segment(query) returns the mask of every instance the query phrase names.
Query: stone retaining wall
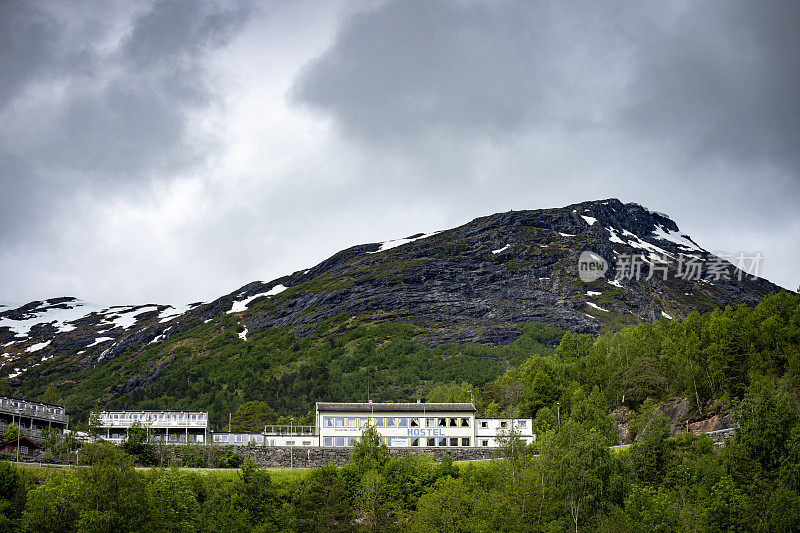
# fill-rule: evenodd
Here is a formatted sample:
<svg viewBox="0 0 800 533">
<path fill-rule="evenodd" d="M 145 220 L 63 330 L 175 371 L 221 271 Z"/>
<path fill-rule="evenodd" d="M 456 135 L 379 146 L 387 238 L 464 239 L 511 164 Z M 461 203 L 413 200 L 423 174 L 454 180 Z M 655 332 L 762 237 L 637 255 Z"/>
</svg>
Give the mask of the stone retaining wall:
<svg viewBox="0 0 800 533">
<path fill-rule="evenodd" d="M 331 462 L 338 466 L 348 463 L 352 452 L 352 448 L 294 447 L 258 447 L 236 446 L 233 450 L 242 457 L 249 457 L 260 467 L 284 467 L 307 468 L 323 466 Z M 455 448 L 389 448 L 390 456 L 401 456 L 407 454 L 427 455 L 437 461 L 447 454 L 455 461 L 490 459 L 494 450 L 489 448 Z"/>
</svg>

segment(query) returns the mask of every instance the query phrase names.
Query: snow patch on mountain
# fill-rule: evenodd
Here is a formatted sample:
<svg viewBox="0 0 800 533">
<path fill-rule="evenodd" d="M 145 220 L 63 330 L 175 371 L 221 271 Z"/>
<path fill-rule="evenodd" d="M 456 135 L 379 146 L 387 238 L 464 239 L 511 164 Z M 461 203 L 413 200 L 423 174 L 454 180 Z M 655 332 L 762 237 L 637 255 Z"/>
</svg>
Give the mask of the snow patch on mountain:
<svg viewBox="0 0 800 533">
<path fill-rule="evenodd" d="M 7 315 L 17 312 L 20 308 L 0 312 L 0 323 L 0 328 L 7 327 L 19 337 L 27 337 L 32 327 L 38 324 L 51 324 L 61 332 L 68 332 L 76 328 L 70 323 L 90 314 L 101 310 L 100 306 L 75 299 L 62 302 L 50 300 L 45 300 L 36 308 L 23 312 L 21 318 L 12 318 Z"/>
<path fill-rule="evenodd" d="M 498 254 L 503 252 L 510 248 L 510 246 L 511 245 L 507 244 L 501 248 L 494 250 L 492 250 L 492 254 Z"/>
<path fill-rule="evenodd" d="M 369 254 L 373 254 L 385 251 L 418 240 L 430 237 L 439 233 L 441 233 L 442 230 L 427 234 L 424 233 L 413 235 L 409 237 L 381 242 L 381 248 L 373 252 L 366 252 Z"/>
<path fill-rule="evenodd" d="M 38 351 L 50 345 L 50 340 L 43 342 L 32 345 L 26 349 L 26 352 L 30 352 L 29 353 L 33 352 Z"/>
<path fill-rule="evenodd" d="M 245 311 L 251 302 L 257 298 L 265 296 L 268 297 L 274 296 L 282 292 L 288 288 L 280 283 L 265 292 L 256 294 L 248 297 L 242 300 L 234 301 L 232 304 L 231 309 L 227 311 L 228 314 Z"/>
</svg>

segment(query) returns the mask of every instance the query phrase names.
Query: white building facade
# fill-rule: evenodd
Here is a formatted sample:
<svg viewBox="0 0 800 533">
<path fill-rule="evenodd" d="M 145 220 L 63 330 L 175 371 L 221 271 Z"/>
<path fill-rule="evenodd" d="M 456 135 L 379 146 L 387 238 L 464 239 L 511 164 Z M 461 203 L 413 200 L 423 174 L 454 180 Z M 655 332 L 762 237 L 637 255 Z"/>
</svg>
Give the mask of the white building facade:
<svg viewBox="0 0 800 533">
<path fill-rule="evenodd" d="M 513 432 L 526 444 L 532 444 L 537 439 L 533 431 L 533 420 L 522 418 L 480 418 L 475 420 L 475 446 L 495 448 L 500 446 L 501 440 L 499 437 L 507 436 Z"/>
<path fill-rule="evenodd" d="M 360 440 L 363 429 L 368 425 L 375 427 L 388 447 L 432 448 L 437 447 L 473 447 L 475 440 L 475 406 L 469 403 L 341 403 L 317 402 L 316 407 L 316 425 L 320 447 L 350 447 Z"/>
<path fill-rule="evenodd" d="M 171 444 L 204 443 L 208 441 L 208 413 L 191 411 L 101 411 L 99 419 L 100 437 L 105 440 L 109 440 L 116 443 L 122 442 L 126 437 L 127 429 L 137 422 L 146 429 L 151 440 L 157 442 L 163 442 Z"/>
</svg>

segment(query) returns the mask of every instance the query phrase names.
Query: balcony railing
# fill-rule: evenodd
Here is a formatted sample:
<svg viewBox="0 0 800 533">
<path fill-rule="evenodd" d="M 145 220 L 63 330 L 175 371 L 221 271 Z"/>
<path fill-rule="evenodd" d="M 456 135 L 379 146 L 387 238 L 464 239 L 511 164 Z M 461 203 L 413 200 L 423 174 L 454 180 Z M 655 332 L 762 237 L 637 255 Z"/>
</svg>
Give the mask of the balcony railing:
<svg viewBox="0 0 800 533">
<path fill-rule="evenodd" d="M 266 426 L 264 430 L 264 434 L 269 435 L 311 435 L 315 434 L 315 426 L 302 426 L 274 425 L 272 426 Z"/>
<path fill-rule="evenodd" d="M 139 422 L 142 426 L 153 429 L 172 428 L 207 428 L 207 419 L 197 420 L 179 420 L 167 419 L 163 420 L 155 419 L 145 419 L 145 420 L 125 418 L 126 419 L 115 419 L 101 418 L 99 423 L 100 427 L 113 428 L 128 428 L 135 422 Z"/>
<path fill-rule="evenodd" d="M 30 418 L 66 424 L 68 423 L 68 415 L 61 413 L 57 413 L 49 412 L 45 410 L 21 407 L 16 407 L 4 403 L 0 403 L 0 413 L 8 414 L 19 417 Z"/>
</svg>

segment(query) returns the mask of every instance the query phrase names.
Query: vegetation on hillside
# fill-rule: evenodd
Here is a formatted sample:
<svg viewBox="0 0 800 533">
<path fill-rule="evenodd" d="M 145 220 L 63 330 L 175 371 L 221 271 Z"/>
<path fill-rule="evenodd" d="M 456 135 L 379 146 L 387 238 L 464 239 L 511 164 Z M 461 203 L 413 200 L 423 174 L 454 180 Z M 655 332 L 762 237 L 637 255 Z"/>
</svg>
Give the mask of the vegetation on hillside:
<svg viewBox="0 0 800 533">
<path fill-rule="evenodd" d="M 699 416 L 733 406 L 759 378 L 783 380 L 792 387 L 800 386 L 800 297 L 784 292 L 767 297 L 757 307 L 740 306 L 719 308 L 707 314 L 692 313 L 682 321 L 663 319 L 651 324 L 633 325 L 595 337 L 565 332 L 536 323 L 519 325 L 522 334 L 510 345 L 446 344 L 431 348 L 415 341 L 416 329 L 408 324 L 375 321 L 375 317 L 339 315 L 320 324 L 313 335 L 301 339 L 288 329 L 273 329 L 251 334 L 245 342 L 237 334 L 238 323 L 232 315 L 224 315 L 210 322 L 190 324 L 166 342 L 149 345 L 142 353 L 127 352 L 102 365 L 71 374 L 47 373 L 26 381 L 22 393 L 29 397 L 44 394 L 56 383 L 70 412 L 84 418 L 98 401 L 103 408 L 209 410 L 213 428 L 227 426 L 229 415 L 248 402 L 260 401 L 261 415 L 243 415 L 243 428 L 271 422 L 288 424 L 290 416 L 299 424 L 309 422 L 315 401 L 412 401 L 416 399 L 474 401 L 480 413 L 535 417 L 541 430 L 556 422 L 558 414 L 590 407 L 606 412 L 622 404 L 636 410 L 649 399 L 656 402 L 680 395 L 691 401 L 691 414 Z M 144 378 L 128 391 L 118 377 L 135 373 Z"/>
</svg>

